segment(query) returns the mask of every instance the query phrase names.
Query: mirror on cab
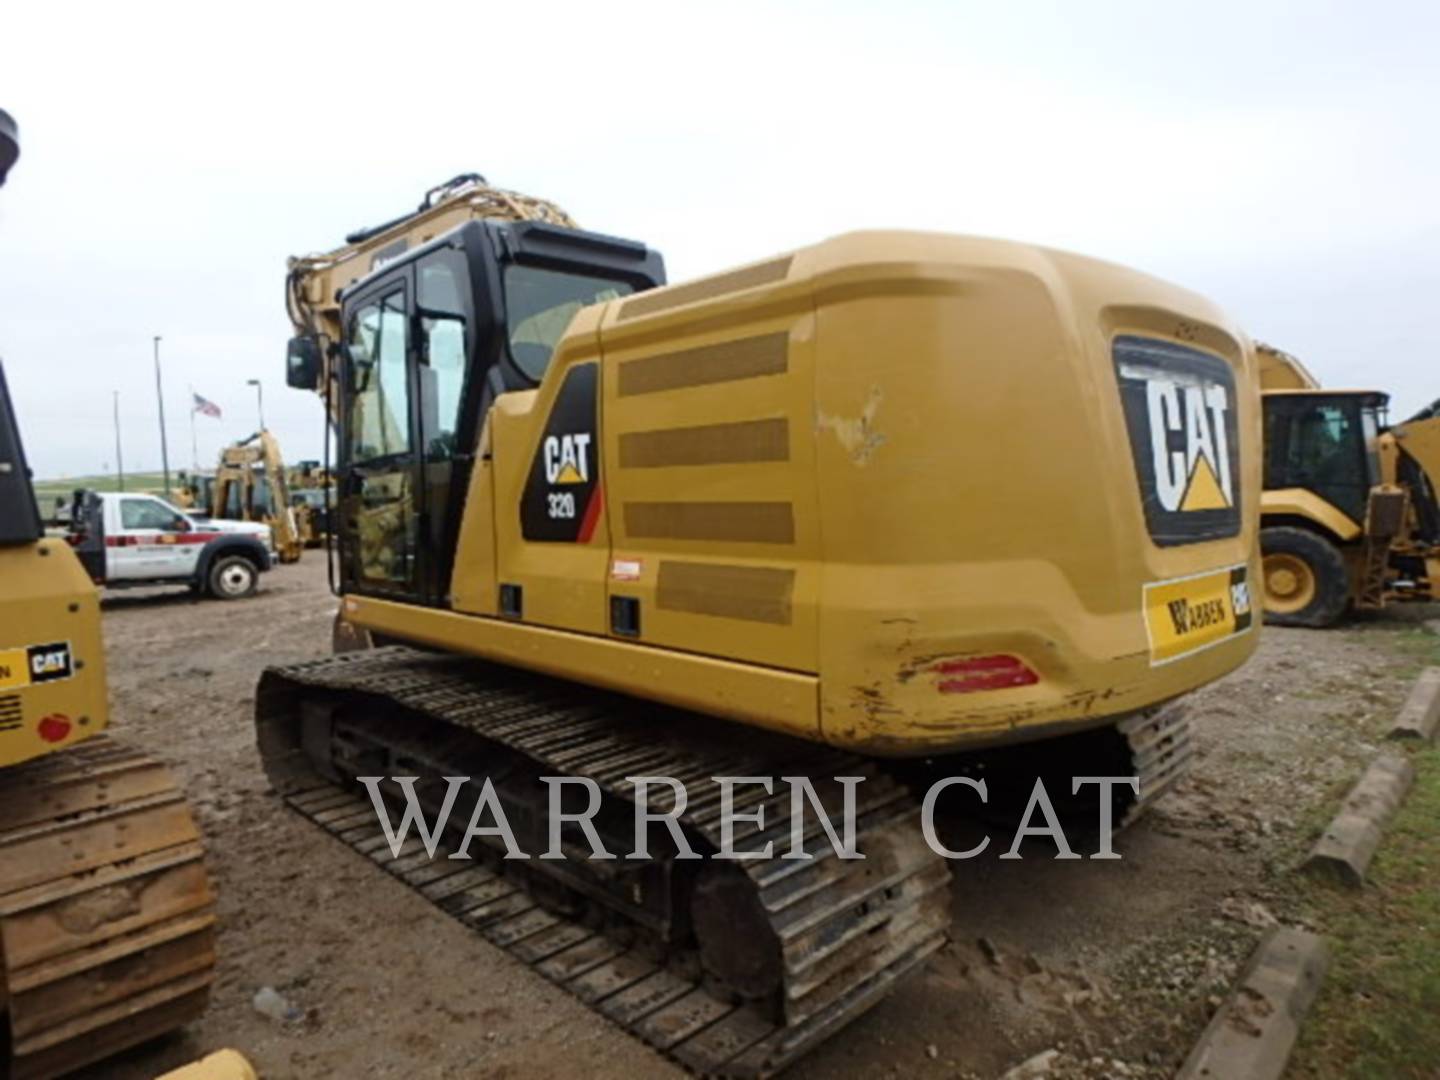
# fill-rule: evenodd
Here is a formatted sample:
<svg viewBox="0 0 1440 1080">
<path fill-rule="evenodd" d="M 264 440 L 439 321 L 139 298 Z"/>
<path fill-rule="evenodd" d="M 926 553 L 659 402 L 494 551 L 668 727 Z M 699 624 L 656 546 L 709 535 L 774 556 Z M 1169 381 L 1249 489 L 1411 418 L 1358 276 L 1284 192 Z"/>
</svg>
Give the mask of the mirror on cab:
<svg viewBox="0 0 1440 1080">
<path fill-rule="evenodd" d="M 320 352 L 317 340 L 314 336 L 302 335 L 290 339 L 287 348 L 287 383 L 290 387 L 298 389 L 315 389 L 319 382 L 321 371 Z"/>
<path fill-rule="evenodd" d="M 181 533 L 187 533 L 193 531 L 195 527 L 193 523 L 188 517 L 182 516 L 177 516 L 172 523 L 170 531 Z"/>
</svg>

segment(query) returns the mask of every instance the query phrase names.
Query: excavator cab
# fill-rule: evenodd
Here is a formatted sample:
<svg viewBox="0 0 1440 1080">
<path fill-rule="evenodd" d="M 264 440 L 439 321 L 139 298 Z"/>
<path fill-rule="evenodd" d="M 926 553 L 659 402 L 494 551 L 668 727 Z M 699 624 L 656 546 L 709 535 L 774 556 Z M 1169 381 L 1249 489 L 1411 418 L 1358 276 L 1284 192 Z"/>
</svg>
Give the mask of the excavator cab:
<svg viewBox="0 0 1440 1080">
<path fill-rule="evenodd" d="M 662 256 L 639 243 L 537 222 L 472 221 L 382 264 L 341 293 L 343 336 L 334 367 L 339 400 L 338 526 L 343 590 L 437 607 L 446 602 L 466 489 L 481 426 L 499 394 L 534 390 L 544 375 L 555 347 L 580 308 L 665 284 Z M 302 338 L 290 344 L 288 368 L 292 385 L 315 386 L 319 348 Z"/>
</svg>

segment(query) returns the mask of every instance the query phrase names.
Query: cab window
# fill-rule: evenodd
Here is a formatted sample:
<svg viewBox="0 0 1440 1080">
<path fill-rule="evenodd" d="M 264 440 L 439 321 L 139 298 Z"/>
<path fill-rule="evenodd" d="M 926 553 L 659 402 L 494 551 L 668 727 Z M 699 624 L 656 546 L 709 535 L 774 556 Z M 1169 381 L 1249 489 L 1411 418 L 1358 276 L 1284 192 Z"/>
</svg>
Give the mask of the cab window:
<svg viewBox="0 0 1440 1080">
<path fill-rule="evenodd" d="M 358 463 L 403 454 L 409 450 L 409 395 L 406 371 L 406 322 L 403 293 L 398 291 L 358 309 L 352 317 L 347 338 L 352 393 L 348 428 L 351 461 Z"/>
<path fill-rule="evenodd" d="M 424 258 L 417 265 L 417 292 L 423 349 L 418 371 L 420 412 L 425 456 L 430 462 L 453 458 L 466 370 L 467 342 L 467 302 L 469 279 L 463 252 L 446 248 Z"/>
<path fill-rule="evenodd" d="M 173 531 L 179 527 L 181 516 L 174 510 L 160 501 L 147 498 L 126 498 L 121 500 L 121 524 L 124 529 L 152 529 Z"/>
<path fill-rule="evenodd" d="M 514 363 L 526 377 L 537 382 L 543 377 L 555 348 L 576 313 L 583 307 L 628 295 L 634 290 L 628 283 L 526 265 L 510 264 L 504 269 L 504 288 L 510 352 Z"/>
</svg>

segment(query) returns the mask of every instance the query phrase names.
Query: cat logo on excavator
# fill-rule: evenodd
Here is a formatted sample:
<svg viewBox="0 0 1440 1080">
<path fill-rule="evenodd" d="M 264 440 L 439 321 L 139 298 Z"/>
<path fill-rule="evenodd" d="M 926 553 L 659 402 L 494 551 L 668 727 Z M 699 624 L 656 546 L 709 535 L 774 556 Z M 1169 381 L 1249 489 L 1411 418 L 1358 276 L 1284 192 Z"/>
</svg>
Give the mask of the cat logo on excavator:
<svg viewBox="0 0 1440 1080">
<path fill-rule="evenodd" d="M 1229 396 L 1225 386 L 1203 380 L 1186 380 L 1152 377 L 1146 380 L 1147 408 L 1158 499 L 1168 512 L 1189 512 L 1227 508 L 1233 504 L 1233 480 L 1229 465 L 1225 419 L 1229 408 Z M 1183 448 L 1171 448 L 1172 433 L 1183 440 Z"/>
<path fill-rule="evenodd" d="M 1114 360 L 1147 522 L 1153 541 L 1163 547 L 1236 535 L 1240 526 L 1238 480 L 1239 475 L 1235 380 L 1230 365 L 1217 356 L 1186 346 L 1145 338 L 1121 336 L 1114 343 Z"/>
<path fill-rule="evenodd" d="M 589 480 L 588 451 L 592 436 L 588 433 L 549 435 L 544 440 L 543 449 L 546 477 L 550 484 L 582 484 Z"/>
</svg>

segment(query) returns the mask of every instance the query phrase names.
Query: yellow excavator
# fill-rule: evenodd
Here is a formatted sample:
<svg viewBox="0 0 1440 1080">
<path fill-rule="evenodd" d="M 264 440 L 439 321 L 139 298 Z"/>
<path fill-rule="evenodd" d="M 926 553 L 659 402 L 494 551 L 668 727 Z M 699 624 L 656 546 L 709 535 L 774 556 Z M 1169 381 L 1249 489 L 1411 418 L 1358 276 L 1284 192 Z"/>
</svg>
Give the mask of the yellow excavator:
<svg viewBox="0 0 1440 1080">
<path fill-rule="evenodd" d="M 0 950 L 6 1030 L 6 1076 L 56 1077 L 184 1025 L 204 1011 L 214 973 L 214 894 L 205 869 L 201 839 L 182 792 L 162 763 L 107 737 L 106 670 L 98 592 L 65 540 L 44 535 L 4 374 L 0 367 L 0 627 L 0 817 Z M 0 184 L 19 151 L 12 120 L 0 111 Z"/>
<path fill-rule="evenodd" d="M 270 526 L 280 563 L 298 562 L 306 545 L 306 536 L 314 531 L 310 522 L 311 510 L 307 504 L 297 504 L 291 497 L 284 460 L 277 441 L 267 429 L 261 429 L 249 437 L 222 449 L 215 473 L 209 484 L 209 513 L 214 517 L 266 523 Z"/>
<path fill-rule="evenodd" d="M 641 243 L 580 230 L 561 209 L 465 175 L 429 192 L 414 214 L 351 235 L 337 251 L 290 261 L 288 384 L 324 394 L 337 439 L 336 579 L 342 599 L 335 657 L 264 672 L 257 691 L 257 740 L 268 776 L 291 805 L 499 946 L 675 1060 L 705 1075 L 759 1076 L 778 1070 L 869 1008 L 945 942 L 951 921 L 948 862 L 925 841 L 914 776 L 980 771 L 995 803 L 1040 776 L 1057 802 L 1073 797 L 1072 776 L 1136 777 L 1094 806 L 1129 820 L 1177 780 L 1191 752 L 1182 698 L 1243 664 L 1257 645 L 1249 588 L 1259 568 L 1260 420 L 1256 359 L 1248 339 L 1218 308 L 1190 292 L 1105 262 L 1014 243 L 899 231 L 849 234 L 697 280 L 667 285 L 661 256 Z M 417 804 L 451 823 L 433 859 L 416 838 L 392 850 L 358 777 L 409 777 Z M 813 857 L 783 858 L 793 826 L 814 841 L 820 828 L 796 789 L 836 815 L 851 786 L 855 860 L 807 847 Z M 472 789 L 458 797 L 446 777 L 487 778 L 523 855 L 516 858 L 497 834 L 468 850 L 465 825 L 496 809 Z M 645 832 L 644 858 L 588 859 L 591 851 L 631 852 L 635 811 L 657 775 L 684 785 L 657 800 L 675 816 Z M 586 829 L 550 813 L 544 778 L 592 781 L 600 795 Z M 774 778 L 727 799 L 713 777 Z M 403 808 L 399 784 L 374 788 Z"/>
<path fill-rule="evenodd" d="M 1378 610 L 1395 601 L 1432 601 L 1440 596 L 1440 506 L 1436 500 L 1440 475 L 1440 400 L 1398 425 L 1387 423 L 1388 394 L 1373 390 L 1328 390 L 1294 356 L 1269 346 L 1258 345 L 1266 440 L 1261 543 L 1263 555 L 1265 617 L 1276 624 L 1307 627 L 1333 626 L 1348 610 Z"/>
</svg>

